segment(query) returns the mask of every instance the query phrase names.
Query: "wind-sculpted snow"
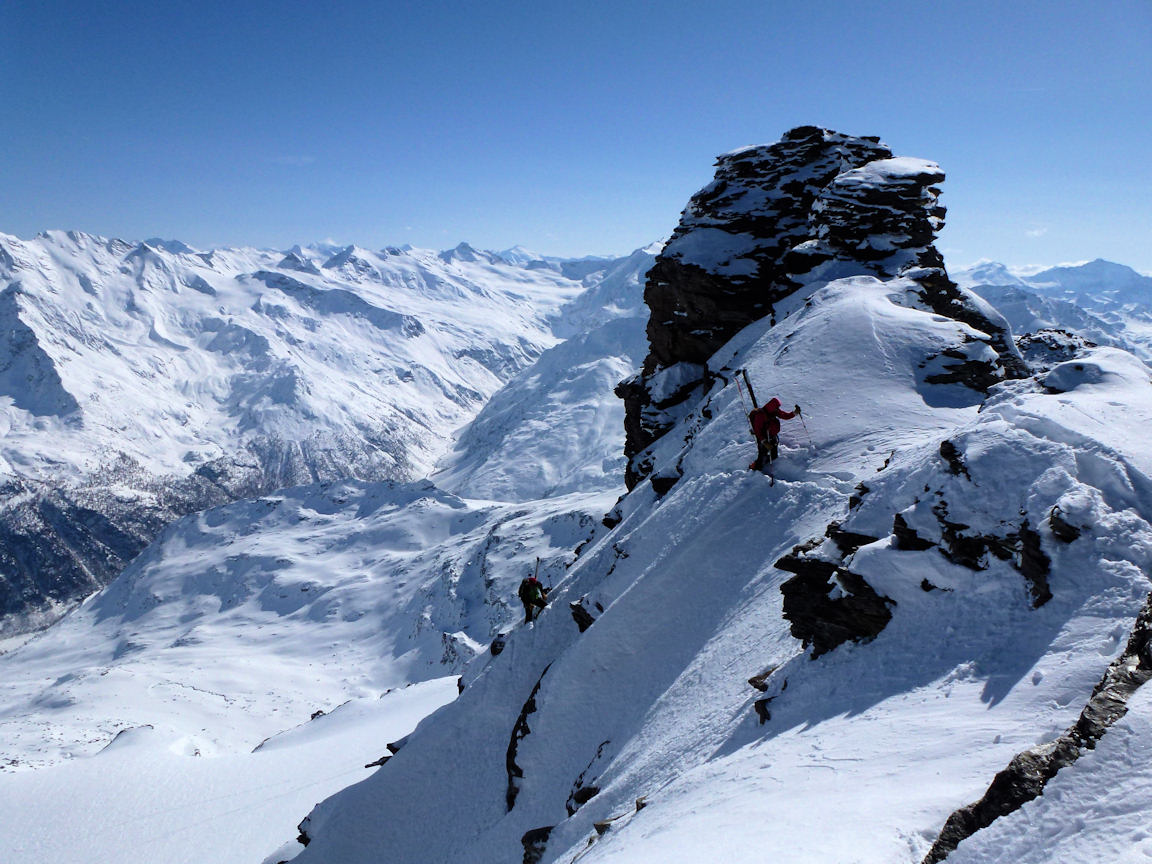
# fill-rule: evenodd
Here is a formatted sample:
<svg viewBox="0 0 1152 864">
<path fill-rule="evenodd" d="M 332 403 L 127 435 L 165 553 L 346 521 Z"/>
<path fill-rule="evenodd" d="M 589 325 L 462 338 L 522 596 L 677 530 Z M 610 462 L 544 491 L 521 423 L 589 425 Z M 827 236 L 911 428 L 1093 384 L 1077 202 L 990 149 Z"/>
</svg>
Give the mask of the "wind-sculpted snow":
<svg viewBox="0 0 1152 864">
<path fill-rule="evenodd" d="M 44 624 L 119 572 L 165 524 L 185 513 L 292 485 L 342 479 L 410 479 L 427 474 L 449 446 L 452 436 L 504 383 L 560 340 L 622 315 L 639 304 L 607 305 L 652 257 L 606 260 L 577 279 L 564 275 L 562 261 L 529 268 L 487 253 L 313 248 L 279 252 L 246 249 L 199 252 L 175 241 L 132 244 L 75 233 L 50 232 L 27 242 L 0 235 L 0 433 L 1 531 L 8 540 L 0 552 L 0 634 Z M 103 514 L 108 530 L 77 529 L 91 510 Z"/>
<path fill-rule="evenodd" d="M 920 307 L 918 282 L 860 278 L 830 283 L 771 322 L 753 323 L 711 358 L 703 398 L 651 449 L 652 478 L 626 496 L 556 588 L 537 624 L 514 631 L 499 656 L 480 655 L 465 675 L 469 685 L 456 703 L 426 720 L 381 772 L 316 807 L 303 827 L 310 842 L 296 860 L 302 863 L 389 860 L 505 862 L 530 852 L 544 862 L 745 860 L 750 853 L 772 861 L 920 861 L 952 811 L 978 797 L 1013 754 L 1060 734 L 1078 715 L 1126 637 L 1152 586 L 1152 457 L 1141 431 L 1152 421 L 1152 384 L 1143 365 L 1123 352 L 1101 350 L 1079 359 L 1101 374 L 1062 372 L 1059 392 L 1034 377 L 1001 384 L 984 400 L 960 383 L 933 383 L 932 357 L 974 335 L 970 326 Z M 862 580 L 892 613 L 885 626 L 810 659 L 782 589 L 795 573 L 775 566 L 787 556 L 832 564 L 828 600 L 850 596 Z M 733 370 L 746 367 L 761 396 L 802 403 L 804 420 L 785 421 L 775 483 L 746 467 L 753 454 Z M 565 606 L 578 600 L 595 620 L 582 632 Z"/>
</svg>

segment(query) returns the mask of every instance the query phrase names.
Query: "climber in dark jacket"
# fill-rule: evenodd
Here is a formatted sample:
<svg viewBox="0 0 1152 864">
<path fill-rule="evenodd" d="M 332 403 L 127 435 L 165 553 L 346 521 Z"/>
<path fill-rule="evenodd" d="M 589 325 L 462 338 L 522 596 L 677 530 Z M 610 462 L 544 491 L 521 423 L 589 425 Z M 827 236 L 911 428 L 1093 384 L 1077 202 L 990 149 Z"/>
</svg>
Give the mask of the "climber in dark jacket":
<svg viewBox="0 0 1152 864">
<path fill-rule="evenodd" d="M 538 614 L 538 610 L 547 606 L 548 601 L 547 597 L 548 591 L 534 576 L 529 576 L 522 580 L 518 589 L 518 596 L 524 606 L 526 623 L 531 623 Z"/>
<path fill-rule="evenodd" d="M 758 447 L 757 459 L 749 466 L 749 469 L 763 471 L 778 455 L 778 439 L 781 419 L 791 419 L 801 413 L 801 408 L 797 404 L 791 412 L 782 410 L 780 400 L 774 397 L 769 402 L 749 413 L 749 419 Z"/>
</svg>

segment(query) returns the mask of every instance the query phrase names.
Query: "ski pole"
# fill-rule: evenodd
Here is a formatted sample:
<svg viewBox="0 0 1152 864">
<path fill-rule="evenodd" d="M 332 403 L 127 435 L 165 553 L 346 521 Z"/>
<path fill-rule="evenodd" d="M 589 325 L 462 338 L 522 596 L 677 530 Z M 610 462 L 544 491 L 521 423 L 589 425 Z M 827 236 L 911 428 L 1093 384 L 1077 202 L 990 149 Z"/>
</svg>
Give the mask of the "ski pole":
<svg viewBox="0 0 1152 864">
<path fill-rule="evenodd" d="M 802 426 L 809 441 L 809 445 L 814 448 L 815 446 L 805 422 L 803 414 L 798 407 L 797 413 L 802 422 Z"/>
</svg>

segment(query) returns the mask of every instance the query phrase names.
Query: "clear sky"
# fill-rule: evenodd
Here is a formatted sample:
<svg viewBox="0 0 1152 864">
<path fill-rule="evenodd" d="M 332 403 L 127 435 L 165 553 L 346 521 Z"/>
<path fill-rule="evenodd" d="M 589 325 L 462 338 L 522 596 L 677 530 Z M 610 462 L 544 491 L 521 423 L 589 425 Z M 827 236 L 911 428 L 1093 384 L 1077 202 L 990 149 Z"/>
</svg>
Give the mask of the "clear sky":
<svg viewBox="0 0 1152 864">
<path fill-rule="evenodd" d="M 940 245 L 953 268 L 987 256 L 1016 266 L 1104 257 L 1152 272 L 1152 0 L 964 0 L 875 2 L 764 0 L 484 0 L 359 0 L 104 2 L 100 0 L 0 0 L 0 231 L 26 237 L 52 227 L 136 239 L 162 235 L 204 248 L 222 245 L 286 246 L 328 239 L 376 248 L 406 243 L 442 249 L 463 240 L 487 249 L 519 244 L 550 254 L 623 253 L 669 234 L 689 196 L 710 179 L 715 155 L 744 145 L 771 142 L 794 125 L 819 124 L 854 134 L 878 134 L 898 154 L 937 160 L 948 173 L 943 199 L 950 217 Z"/>
</svg>

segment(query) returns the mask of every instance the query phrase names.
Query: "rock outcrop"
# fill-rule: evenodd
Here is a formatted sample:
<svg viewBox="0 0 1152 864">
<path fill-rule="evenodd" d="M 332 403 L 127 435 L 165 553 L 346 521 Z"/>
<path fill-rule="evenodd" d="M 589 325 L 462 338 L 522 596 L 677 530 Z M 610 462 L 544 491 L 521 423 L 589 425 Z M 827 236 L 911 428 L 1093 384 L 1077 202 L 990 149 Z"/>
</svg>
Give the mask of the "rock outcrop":
<svg viewBox="0 0 1152 864">
<path fill-rule="evenodd" d="M 945 859 L 962 841 L 1042 794 L 1045 786 L 1060 770 L 1076 762 L 1086 750 L 1092 750 L 1112 725 L 1127 713 L 1129 697 L 1152 677 L 1152 596 L 1139 615 L 1124 651 L 1108 668 L 1076 722 L 1056 739 L 1016 755 L 1005 769 L 998 773 L 983 796 L 979 800 L 957 810 L 948 819 L 939 835 L 922 864 L 937 864 Z"/>
<path fill-rule="evenodd" d="M 800 292 L 808 293 L 832 279 L 861 275 L 910 278 L 920 287 L 908 301 L 962 322 L 984 335 L 983 344 L 959 346 L 940 359 L 933 383 L 959 383 L 983 391 L 1001 379 L 1028 374 L 1004 319 L 993 308 L 951 281 L 933 241 L 944 221 L 945 209 L 938 201 L 944 173 L 935 162 L 896 156 L 874 136 L 856 137 L 812 126 L 791 129 L 775 144 L 747 148 L 720 156 L 714 181 L 691 198 L 675 231 L 649 272 L 644 298 L 651 311 L 647 332 L 650 350 L 639 373 L 618 385 L 616 393 L 625 401 L 629 489 L 650 473 L 652 463 L 640 454 L 672 427 L 709 387 L 708 359 L 747 324 L 775 315 L 778 303 Z"/>
<path fill-rule="evenodd" d="M 866 641 L 875 637 L 886 627 L 892 617 L 890 599 L 880 596 L 861 576 L 830 562 L 792 553 L 777 561 L 775 567 L 797 574 L 780 586 L 783 597 L 783 617 L 790 622 L 792 635 L 812 649 L 811 656 L 815 658 L 848 641 Z"/>
</svg>

